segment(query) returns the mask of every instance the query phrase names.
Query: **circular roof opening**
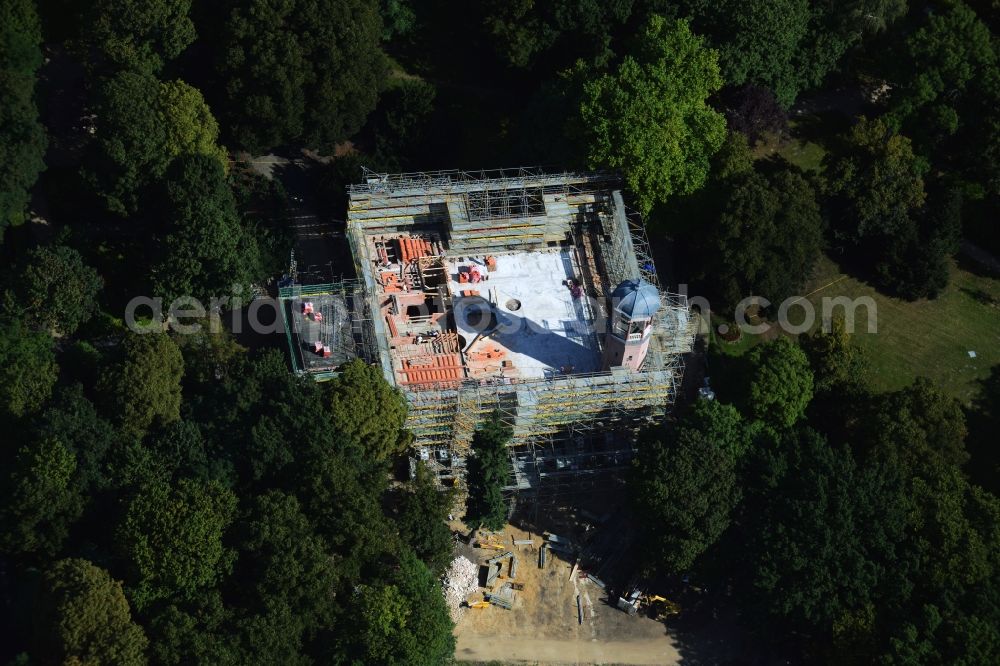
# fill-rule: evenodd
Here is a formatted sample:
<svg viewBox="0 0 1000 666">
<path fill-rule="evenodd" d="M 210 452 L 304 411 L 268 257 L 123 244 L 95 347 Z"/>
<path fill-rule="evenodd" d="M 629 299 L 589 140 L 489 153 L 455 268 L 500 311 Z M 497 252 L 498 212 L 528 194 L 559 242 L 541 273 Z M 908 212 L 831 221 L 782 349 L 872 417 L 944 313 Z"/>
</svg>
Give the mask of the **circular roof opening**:
<svg viewBox="0 0 1000 666">
<path fill-rule="evenodd" d="M 505 305 L 508 310 L 513 311 L 518 311 L 522 306 L 521 302 L 517 299 L 512 298 L 507 301 Z"/>
</svg>

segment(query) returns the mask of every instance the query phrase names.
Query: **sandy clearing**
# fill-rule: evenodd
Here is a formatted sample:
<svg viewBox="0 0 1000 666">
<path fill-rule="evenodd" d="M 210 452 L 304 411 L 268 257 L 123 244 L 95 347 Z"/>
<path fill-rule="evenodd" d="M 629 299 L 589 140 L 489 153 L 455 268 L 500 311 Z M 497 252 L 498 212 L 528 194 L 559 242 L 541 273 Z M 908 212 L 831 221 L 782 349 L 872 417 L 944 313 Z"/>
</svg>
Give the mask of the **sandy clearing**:
<svg viewBox="0 0 1000 666">
<path fill-rule="evenodd" d="M 610 664 L 663 665 L 680 663 L 680 654 L 668 636 L 655 639 L 638 639 L 625 642 L 613 642 L 574 638 L 552 639 L 517 637 L 502 640 L 492 636 L 483 636 L 462 632 L 457 638 L 456 659 L 460 661 L 490 661 L 542 663 L 547 664 Z"/>
</svg>

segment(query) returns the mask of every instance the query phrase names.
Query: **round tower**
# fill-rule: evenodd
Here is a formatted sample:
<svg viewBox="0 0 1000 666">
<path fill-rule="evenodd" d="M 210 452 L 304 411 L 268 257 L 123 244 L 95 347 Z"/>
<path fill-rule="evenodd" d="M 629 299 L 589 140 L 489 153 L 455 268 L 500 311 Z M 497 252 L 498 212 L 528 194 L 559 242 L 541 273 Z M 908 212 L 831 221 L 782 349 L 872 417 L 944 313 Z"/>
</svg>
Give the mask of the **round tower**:
<svg viewBox="0 0 1000 666">
<path fill-rule="evenodd" d="M 660 307 L 660 297 L 658 289 L 653 285 L 640 278 L 622 282 L 613 292 L 611 298 L 611 308 L 604 347 L 603 366 L 606 371 L 619 365 L 636 371 L 641 367 L 647 353 L 652 329 L 653 320 Z"/>
</svg>

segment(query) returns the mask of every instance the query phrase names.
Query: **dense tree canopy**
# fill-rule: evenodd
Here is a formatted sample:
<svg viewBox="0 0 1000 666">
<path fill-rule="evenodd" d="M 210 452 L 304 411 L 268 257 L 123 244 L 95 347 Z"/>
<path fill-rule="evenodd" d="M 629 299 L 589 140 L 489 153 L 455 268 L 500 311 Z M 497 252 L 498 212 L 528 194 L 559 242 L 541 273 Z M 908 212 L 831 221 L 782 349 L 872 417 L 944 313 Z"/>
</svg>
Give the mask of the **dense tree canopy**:
<svg viewBox="0 0 1000 666">
<path fill-rule="evenodd" d="M 954 188 L 944 189 L 940 184 L 935 190 L 929 193 L 927 202 L 908 226 L 887 237 L 872 240 L 868 245 L 871 250 L 881 251 L 874 260 L 876 273 L 881 284 L 888 289 L 910 300 L 925 297 L 934 298 L 949 284 L 950 270 L 950 258 L 959 250 L 961 237 L 963 197 L 960 191 Z"/>
<path fill-rule="evenodd" d="M 33 436 L 40 440 L 57 440 L 74 453 L 76 460 L 76 471 L 74 482 L 85 494 L 92 494 L 113 486 L 115 482 L 112 461 L 116 455 L 121 454 L 124 447 L 123 439 L 112 423 L 100 416 L 96 407 L 85 394 L 81 384 L 58 388 L 55 398 L 41 414 L 34 427 Z"/>
<path fill-rule="evenodd" d="M 417 467 L 415 477 L 410 487 L 401 492 L 399 512 L 397 519 L 401 536 L 434 574 L 442 574 L 450 561 L 452 548 L 452 535 L 446 522 L 454 499 L 452 493 L 439 491 L 432 472 L 421 462 Z"/>
<path fill-rule="evenodd" d="M 525 0 L 513 2 L 495 1 L 484 3 L 484 23 L 502 57 L 514 67 L 529 67 L 546 51 L 564 62 L 575 56 L 591 58 L 598 62 L 604 61 L 611 55 L 610 44 L 614 28 L 626 21 L 633 10 L 634 0 L 615 0 L 604 2 L 597 0 L 558 0 L 542 3 Z"/>
<path fill-rule="evenodd" d="M 905 13 L 905 0 L 851 0 L 847 2 L 807 2 L 803 0 L 753 0 L 746 2 L 734 0 L 712 3 L 695 0 L 680 3 L 695 19 L 695 28 L 711 34 L 713 43 L 720 50 L 720 62 L 726 82 L 736 85 L 748 82 L 772 89 L 783 106 L 789 107 L 802 92 L 819 85 L 838 67 L 845 55 L 865 38 L 881 31 Z"/>
<path fill-rule="evenodd" d="M 156 421 L 166 423 L 179 419 L 181 399 L 181 379 L 184 371 L 182 356 L 176 344 L 165 333 L 130 333 L 123 339 L 117 361 L 105 369 L 101 376 L 99 386 L 108 409 L 117 419 L 124 431 L 141 437 Z"/>
<path fill-rule="evenodd" d="M 646 541 L 645 558 L 655 567 L 670 573 L 684 573 L 706 549 L 717 541 L 729 524 L 730 514 L 739 498 L 736 473 L 737 457 L 746 446 L 745 426 L 735 408 L 713 401 L 701 400 L 678 425 L 667 432 L 664 442 L 652 438 L 642 443 L 634 467 L 633 498 L 643 518 Z"/>
<path fill-rule="evenodd" d="M 585 85 L 580 119 L 588 140 L 588 161 L 592 167 L 609 167 L 621 170 L 643 213 L 648 213 L 656 203 L 664 201 L 673 194 L 688 194 L 700 188 L 708 176 L 710 159 L 725 139 L 725 119 L 708 105 L 705 100 L 722 86 L 716 54 L 682 20 L 672 23 L 655 15 L 644 28 L 634 49 L 614 72 L 592 80 Z"/>
<path fill-rule="evenodd" d="M 452 623 L 446 609 L 435 596 L 440 596 L 432 573 L 413 554 L 409 553 L 401 557 L 397 568 L 385 582 L 365 586 L 356 590 L 351 601 L 354 617 L 351 626 L 352 632 L 342 638 L 347 654 L 361 663 L 375 663 L 397 665 L 430 665 L 442 663 L 451 656 L 454 649 L 454 638 L 451 634 Z"/>
<path fill-rule="evenodd" d="M 887 396 L 875 415 L 876 421 L 871 430 L 877 433 L 875 440 L 877 450 L 884 454 L 891 451 L 892 455 L 912 466 L 936 461 L 942 467 L 952 466 L 959 467 L 969 459 L 963 442 L 967 434 L 964 415 L 960 405 L 956 400 L 945 395 L 925 378 L 919 378 L 910 386 Z"/>
<path fill-rule="evenodd" d="M 375 106 L 386 69 L 386 61 L 380 49 L 381 23 L 377 4 L 358 0 L 290 0 L 281 4 L 259 0 L 242 0 L 234 3 L 225 24 L 219 68 L 225 95 L 229 133 L 237 144 L 255 153 L 296 141 L 323 150 L 355 133 Z"/>
<path fill-rule="evenodd" d="M 206 307 L 238 287 L 244 300 L 294 276 L 305 285 L 352 273 L 341 236 L 329 223 L 346 219 L 346 185 L 362 179 L 361 165 L 378 172 L 542 164 L 554 169 L 618 172 L 627 199 L 643 211 L 663 291 L 685 291 L 728 307 L 749 294 L 777 301 L 808 290 L 811 304 L 868 286 L 907 299 L 942 298 L 941 304 L 880 300 L 894 315 L 881 335 L 851 338 L 843 321 L 819 322 L 810 334 L 722 335 L 718 312 L 691 357 L 670 413 L 638 434 L 602 419 L 615 449 L 633 446 L 630 472 L 588 477 L 617 506 L 616 523 L 574 533 L 585 569 L 607 533 L 623 546 L 610 590 L 634 575 L 681 605 L 679 650 L 697 662 L 702 618 L 719 615 L 736 648 L 770 663 L 1000 664 L 999 374 L 988 346 L 965 346 L 965 332 L 989 321 L 995 301 L 988 278 L 951 259 L 960 246 L 970 259 L 1000 252 L 1000 4 L 994 0 L 609 0 L 486 0 L 457 7 L 445 0 L 93 0 L 5 0 L 0 7 L 0 422 L 0 621 L 0 662 L 16 664 L 451 664 L 456 643 L 439 576 L 465 547 L 452 538 L 456 497 L 466 496 L 465 527 L 574 530 L 561 519 L 583 508 L 574 496 L 550 512 L 511 492 L 511 430 L 496 417 L 481 425 L 453 490 L 405 429 L 408 405 L 378 364 L 348 363 L 326 382 L 288 371 L 285 336 L 239 330 L 224 304 L 191 335 L 160 331 L 177 322 L 154 318 L 147 334 L 125 333 L 121 315 L 134 296 L 196 296 Z M 546 591 L 526 589 L 512 611 L 467 612 L 519 620 Z M 578 222 L 596 234 L 609 209 L 601 196 Z M 929 334 L 953 345 L 931 364 L 921 348 Z M 686 398 L 708 375 L 717 400 Z M 983 378 L 980 396 L 968 405 L 973 378 Z M 926 370 L 948 383 L 912 379 Z M 284 274 L 293 244 L 297 269 Z M 904 338 L 915 348 L 889 353 Z"/>
<path fill-rule="evenodd" d="M 721 23 L 717 29 L 728 38 L 720 47 L 720 64 L 727 83 L 739 85 L 749 81 L 772 89 L 781 103 L 786 106 L 795 99 L 804 82 L 797 62 L 800 46 L 806 39 L 811 16 L 810 3 L 805 0 L 750 0 L 723 2 L 716 7 Z"/>
<path fill-rule="evenodd" d="M 217 143 L 219 128 L 200 92 L 182 81 L 160 82 L 152 74 L 124 71 L 104 82 L 99 89 L 97 103 L 96 164 L 90 168 L 91 176 L 111 211 L 122 214 L 137 212 L 144 189 L 164 176 L 172 160 L 182 154 L 210 155 L 225 165 L 226 153 Z"/>
<path fill-rule="evenodd" d="M 112 579 L 108 572 L 83 559 L 64 559 L 56 562 L 45 572 L 41 599 L 37 602 L 34 621 L 33 654 L 42 661 L 51 663 L 118 664 L 125 666 L 140 666 L 146 663 L 146 651 L 148 640 L 142 628 L 133 621 L 130 608 L 120 582 Z"/>
<path fill-rule="evenodd" d="M 874 236 L 895 234 L 906 228 L 914 212 L 923 205 L 926 197 L 923 177 L 927 169 L 927 163 L 915 156 L 910 139 L 891 130 L 884 120 L 861 118 L 845 138 L 849 149 L 833 160 L 829 167 L 831 186 L 836 193 L 843 198 L 844 211 L 836 227 L 837 232 L 848 241 L 856 243 Z"/>
<path fill-rule="evenodd" d="M 385 91 L 376 110 L 369 120 L 365 133 L 371 135 L 373 157 L 380 169 L 408 171 L 417 166 L 428 149 L 426 142 L 426 124 L 433 111 L 436 93 L 435 88 L 425 81 L 416 79 L 400 81 Z"/>
<path fill-rule="evenodd" d="M 907 298 L 933 297 L 948 284 L 948 259 L 958 248 L 963 201 L 960 191 L 938 180 L 925 188 L 925 179 L 929 166 L 925 159 L 915 154 L 910 140 L 894 132 L 884 120 L 862 118 L 845 137 L 847 150 L 829 161 L 828 171 L 832 194 L 833 231 L 841 248 L 851 250 L 854 264 L 873 273 L 882 285 Z"/>
<path fill-rule="evenodd" d="M 706 284 L 725 306 L 733 306 L 747 296 L 763 296 L 776 305 L 795 294 L 818 258 L 823 239 L 822 220 L 814 189 L 802 174 L 792 167 L 782 165 L 767 172 L 752 170 L 729 179 L 711 193 L 718 207 L 707 228 L 698 228 L 699 243 L 707 260 L 702 268 Z"/>
<path fill-rule="evenodd" d="M 27 253 L 19 278 L 13 287 L 17 300 L 16 307 L 21 308 L 26 319 L 39 328 L 67 335 L 73 334 L 81 324 L 85 323 L 97 309 L 97 296 L 103 285 L 103 281 L 94 269 L 87 265 L 78 251 L 65 245 L 36 247 Z"/>
<path fill-rule="evenodd" d="M 407 408 L 406 401 L 396 389 L 387 383 L 379 367 L 356 360 L 346 365 L 341 375 L 329 383 L 329 395 L 334 428 L 358 451 L 379 461 L 384 461 L 402 452 L 409 441 L 401 429 L 405 420 Z"/>
<path fill-rule="evenodd" d="M 901 517 L 891 513 L 891 498 L 878 475 L 857 470 L 850 456 L 827 443 L 817 432 L 805 430 L 782 439 L 774 449 L 762 452 L 769 475 L 761 490 L 762 496 L 748 513 L 746 530 L 753 572 L 748 593 L 769 615 L 781 618 L 798 628 L 815 627 L 819 631 L 832 632 L 833 625 L 846 614 L 857 611 L 870 602 L 880 572 L 877 562 L 891 551 L 893 542 L 900 537 Z"/>
<path fill-rule="evenodd" d="M 35 4 L 32 0 L 11 0 L 0 5 L 0 99 L 4 100 L 0 107 L 0 242 L 7 227 L 20 224 L 25 220 L 30 190 L 44 166 L 43 159 L 47 144 L 45 130 L 39 121 L 35 97 L 36 73 L 42 63 L 41 30 Z"/>
<path fill-rule="evenodd" d="M 91 9 L 93 23 L 89 28 L 87 37 L 103 58 L 116 66 L 139 71 L 157 71 L 167 62 L 177 57 L 195 38 L 195 28 L 190 18 L 191 0 L 97 0 Z"/>
<path fill-rule="evenodd" d="M 988 377 L 980 383 L 979 391 L 968 414 L 968 425 L 970 436 L 967 445 L 971 460 L 969 467 L 970 477 L 981 486 L 996 495 L 1000 492 L 1000 449 L 993 444 L 995 434 L 1000 426 L 1000 368 L 994 367 Z"/>
<path fill-rule="evenodd" d="M 57 379 L 58 369 L 56 365 L 50 336 L 46 333 L 29 330 L 16 320 L 0 317 L 0 418 L 7 416 L 20 417 L 38 410 L 51 394 Z"/>
<path fill-rule="evenodd" d="M 130 503 L 119 529 L 122 546 L 134 569 L 130 587 L 135 604 L 141 609 L 153 602 L 174 597 L 188 599 L 203 589 L 215 586 L 232 568 L 233 554 L 223 545 L 223 534 L 233 519 L 237 500 L 230 491 L 211 483 L 205 484 L 183 479 L 174 488 L 162 483 L 154 483 L 142 489 Z"/>
<path fill-rule="evenodd" d="M 501 421 L 497 413 L 476 431 L 472 444 L 472 456 L 468 463 L 467 482 L 469 490 L 466 505 L 466 523 L 475 526 L 482 526 L 490 530 L 499 530 L 507 521 L 509 507 L 502 490 L 510 483 L 511 473 L 507 447 L 513 433 L 512 429 Z"/>
<path fill-rule="evenodd" d="M 813 375 L 806 355 L 798 345 L 785 337 L 780 337 L 772 342 L 755 347 L 750 354 L 751 374 L 749 389 L 748 406 L 752 416 L 776 427 L 790 427 L 802 418 L 813 394 Z"/>
<path fill-rule="evenodd" d="M 238 579 L 257 581 L 252 587 L 239 591 L 240 605 L 244 614 L 242 622 L 255 626 L 280 624 L 279 640 L 269 645 L 271 650 L 269 660 L 283 660 L 299 651 L 306 637 L 330 623 L 335 607 L 333 596 L 336 579 L 335 562 L 328 554 L 328 546 L 314 531 L 296 498 L 279 491 L 271 491 L 254 501 L 246 517 L 236 525 L 240 552 L 235 573 Z"/>
<path fill-rule="evenodd" d="M 162 240 L 152 272 L 154 294 L 163 297 L 165 309 L 178 297 L 195 297 L 207 310 L 212 298 L 225 298 L 234 292 L 247 296 L 252 283 L 264 273 L 257 234 L 240 217 L 222 165 L 215 157 L 202 154 L 187 154 L 179 157 L 173 162 L 165 177 L 163 206 L 157 211 L 162 221 Z"/>
<path fill-rule="evenodd" d="M 979 89 L 977 85 L 996 71 L 997 55 L 989 29 L 976 16 L 970 8 L 961 2 L 954 2 L 951 7 L 929 15 L 926 23 L 908 37 L 898 58 L 891 65 L 895 79 L 900 85 L 893 91 L 892 116 L 922 137 L 933 140 L 956 132 L 960 124 L 961 104 L 968 89 Z"/>
<path fill-rule="evenodd" d="M 3 507 L 0 511 L 6 526 L 2 538 L 3 551 L 9 554 L 22 556 L 39 555 L 52 556 L 57 552 L 68 535 L 70 524 L 79 517 L 83 507 L 82 489 L 73 482 L 78 463 L 70 448 L 53 438 L 45 438 L 27 443 L 18 450 L 13 465 L 8 471 L 2 487 Z"/>
</svg>

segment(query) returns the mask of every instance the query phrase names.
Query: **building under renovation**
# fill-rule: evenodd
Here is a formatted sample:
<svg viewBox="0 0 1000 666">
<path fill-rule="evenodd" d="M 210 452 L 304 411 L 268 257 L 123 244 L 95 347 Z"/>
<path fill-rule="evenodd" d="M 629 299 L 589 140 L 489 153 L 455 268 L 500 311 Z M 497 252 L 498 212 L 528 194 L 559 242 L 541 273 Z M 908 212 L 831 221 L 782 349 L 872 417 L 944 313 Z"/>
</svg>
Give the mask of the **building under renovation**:
<svg viewBox="0 0 1000 666">
<path fill-rule="evenodd" d="M 366 182 L 350 187 L 347 229 L 358 278 L 330 285 L 294 285 L 281 290 L 286 328 L 296 369 L 321 379 L 333 376 L 337 366 L 356 355 L 381 366 L 387 380 L 402 390 L 410 405 L 407 426 L 415 437 L 416 452 L 447 485 L 461 480 L 474 429 L 495 412 L 514 429 L 510 450 L 515 482 L 510 491 L 584 487 L 583 481 L 627 465 L 635 431 L 666 413 L 681 385 L 684 353 L 690 352 L 695 333 L 685 297 L 661 290 L 640 221 L 626 210 L 618 176 L 604 173 L 545 173 L 536 168 L 481 172 L 454 171 L 390 175 L 366 173 Z"/>
</svg>

